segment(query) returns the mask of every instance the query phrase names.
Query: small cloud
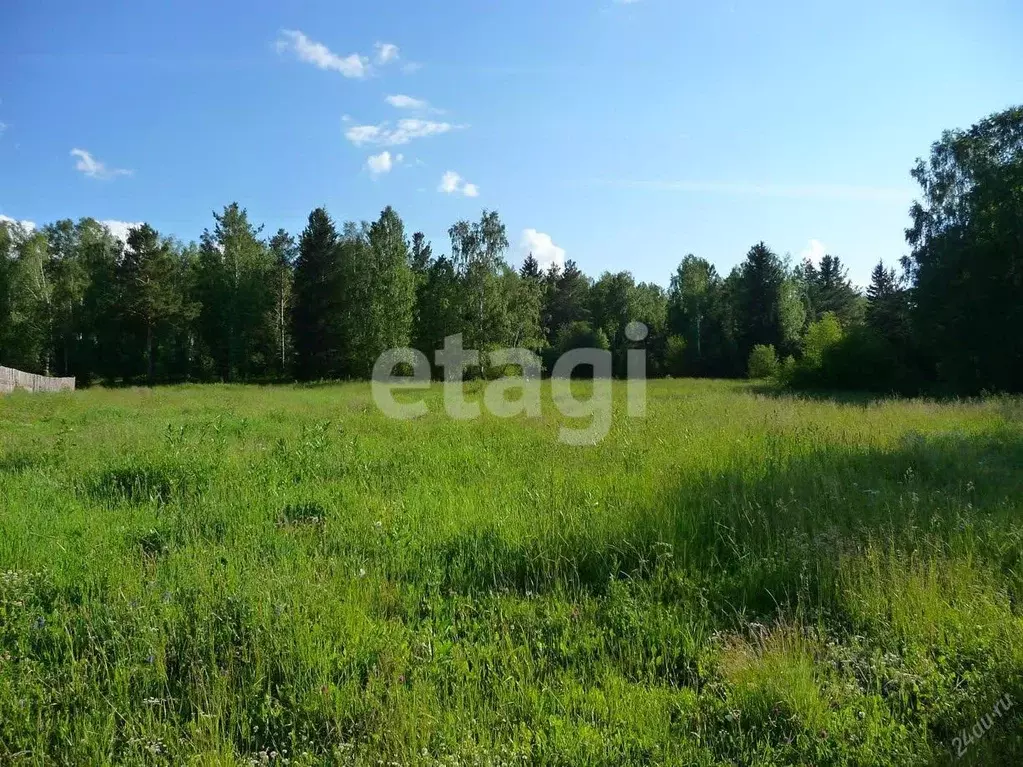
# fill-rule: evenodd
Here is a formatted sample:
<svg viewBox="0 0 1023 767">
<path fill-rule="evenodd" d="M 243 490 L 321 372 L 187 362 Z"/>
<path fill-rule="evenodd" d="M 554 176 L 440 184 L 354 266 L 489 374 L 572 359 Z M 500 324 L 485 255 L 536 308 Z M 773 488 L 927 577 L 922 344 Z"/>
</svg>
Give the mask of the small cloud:
<svg viewBox="0 0 1023 767">
<path fill-rule="evenodd" d="M 0 214 L 0 224 L 7 224 L 15 226 L 19 226 L 29 233 L 37 228 L 35 222 L 27 220 L 17 220 L 6 215 Z"/>
<path fill-rule="evenodd" d="M 404 74 L 409 75 L 413 74 L 419 71 L 423 68 L 423 64 L 416 62 L 407 62 L 403 64 L 401 70 Z"/>
<path fill-rule="evenodd" d="M 8 127 L 7 123 L 1 122 L 0 123 L 0 136 L 1 138 Z"/>
<path fill-rule="evenodd" d="M 815 239 L 811 239 L 806 247 L 800 254 L 800 259 L 804 261 L 809 260 L 816 266 L 818 266 L 822 258 L 826 253 L 826 246 L 820 241 Z"/>
<path fill-rule="evenodd" d="M 367 144 L 385 146 L 396 146 L 406 144 L 412 140 L 442 134 L 465 127 L 448 123 L 414 118 L 407 118 L 398 121 L 393 129 L 387 121 L 377 125 L 350 125 L 345 132 L 345 137 L 358 147 Z M 343 123 L 350 124 L 352 120 L 343 118 Z"/>
<path fill-rule="evenodd" d="M 126 169 L 107 168 L 106 164 L 96 159 L 86 150 L 76 148 L 71 150 L 70 155 L 76 158 L 75 169 L 92 178 L 103 179 L 110 179 L 120 176 L 130 176 L 134 171 Z"/>
<path fill-rule="evenodd" d="M 447 171 L 443 175 L 437 191 L 447 194 L 460 194 L 464 196 L 473 198 L 478 197 L 479 193 L 478 187 L 474 184 L 469 183 L 458 173 L 454 171 Z"/>
<path fill-rule="evenodd" d="M 420 110 L 430 109 L 430 105 L 427 101 L 401 94 L 389 95 L 384 100 L 391 106 L 399 109 Z"/>
<path fill-rule="evenodd" d="M 343 56 L 334 53 L 323 44 L 312 40 L 299 30 L 283 30 L 276 43 L 277 52 L 292 52 L 301 61 L 312 64 L 319 69 L 338 72 L 347 78 L 364 78 L 369 72 L 369 62 L 367 58 L 356 53 Z"/>
<path fill-rule="evenodd" d="M 129 231 L 134 228 L 142 226 L 144 222 L 128 222 L 116 220 L 102 220 L 98 222 L 105 227 L 111 234 L 123 243 L 127 243 Z"/>
<path fill-rule="evenodd" d="M 390 172 L 394 166 L 401 163 L 404 159 L 403 155 L 399 154 L 392 156 L 390 152 L 386 150 L 379 154 L 370 156 L 367 160 L 366 166 L 372 176 L 376 177 L 380 175 Z"/>
<path fill-rule="evenodd" d="M 458 190 L 462 180 L 460 175 L 453 171 L 448 171 L 443 176 L 438 190 L 445 193 L 454 193 Z"/>
<path fill-rule="evenodd" d="M 566 250 L 553 243 L 551 236 L 533 229 L 525 229 L 522 233 L 519 250 L 522 259 L 524 259 L 531 253 L 542 269 L 546 270 L 553 264 L 557 264 L 559 268 L 563 268 L 566 260 Z"/>
<path fill-rule="evenodd" d="M 400 57 L 400 51 L 398 46 L 391 43 L 376 42 L 375 46 L 376 54 L 376 63 L 382 66 L 396 60 Z"/>
</svg>

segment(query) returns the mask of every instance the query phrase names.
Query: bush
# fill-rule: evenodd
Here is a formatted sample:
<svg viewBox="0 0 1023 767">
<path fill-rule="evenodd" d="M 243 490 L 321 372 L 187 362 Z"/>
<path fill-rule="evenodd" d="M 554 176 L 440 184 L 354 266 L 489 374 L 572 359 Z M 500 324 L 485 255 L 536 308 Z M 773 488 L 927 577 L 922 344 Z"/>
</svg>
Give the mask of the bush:
<svg viewBox="0 0 1023 767">
<path fill-rule="evenodd" d="M 578 321 L 562 327 L 559 332 L 554 346 L 560 356 L 571 349 L 590 348 L 608 350 L 610 345 L 606 335 L 601 329 L 594 330 L 588 322 Z"/>
<path fill-rule="evenodd" d="M 755 345 L 750 355 L 748 365 L 748 371 L 750 379 L 763 379 L 775 377 L 779 370 L 779 362 L 774 345 Z"/>
<path fill-rule="evenodd" d="M 685 372 L 685 353 L 687 346 L 686 340 L 683 336 L 672 335 L 667 338 L 665 352 L 665 372 L 671 376 L 682 376 Z"/>
<path fill-rule="evenodd" d="M 786 386 L 791 385 L 798 375 L 799 366 L 793 355 L 788 355 L 781 363 L 777 375 L 778 382 Z"/>
<path fill-rule="evenodd" d="M 831 312 L 826 312 L 819 321 L 811 323 L 807 329 L 803 344 L 803 362 L 806 367 L 813 369 L 820 368 L 828 351 L 841 342 L 843 335 L 841 324 L 835 314 Z"/>
<path fill-rule="evenodd" d="M 895 345 L 868 327 L 856 327 L 825 348 L 817 365 L 813 364 L 809 355 L 800 361 L 784 381 L 789 386 L 799 389 L 828 389 L 861 390 L 882 393 L 897 392 L 907 394 L 918 393 L 920 386 L 919 376 L 906 364 Z"/>
</svg>

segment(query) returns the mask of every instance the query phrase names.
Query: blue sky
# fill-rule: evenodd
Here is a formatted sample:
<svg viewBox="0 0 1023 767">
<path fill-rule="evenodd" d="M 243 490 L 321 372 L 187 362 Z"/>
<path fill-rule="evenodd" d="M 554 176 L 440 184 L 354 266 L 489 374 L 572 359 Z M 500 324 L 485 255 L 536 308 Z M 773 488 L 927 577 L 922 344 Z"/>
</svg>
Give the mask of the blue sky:
<svg viewBox="0 0 1023 767">
<path fill-rule="evenodd" d="M 566 254 L 590 274 L 622 269 L 665 285 L 676 264 L 688 251 L 706 257 L 726 273 L 761 238 L 780 253 L 829 252 L 844 258 L 859 283 L 880 257 L 893 262 L 906 251 L 903 234 L 915 189 L 908 170 L 945 128 L 964 127 L 1023 98 L 1023 6 L 1018 0 L 809 2 L 638 0 L 448 0 L 275 2 L 255 0 L 67 3 L 44 0 L 5 0 L 0 21 L 0 215 L 42 223 L 65 217 L 149 223 L 186 241 L 197 238 L 216 210 L 237 199 L 269 233 L 282 226 L 297 234 L 313 206 L 326 205 L 336 220 L 373 219 L 387 203 L 434 241 L 435 253 L 448 252 L 447 226 L 495 207 L 508 226 L 513 263 L 530 243 L 546 260 Z"/>
</svg>

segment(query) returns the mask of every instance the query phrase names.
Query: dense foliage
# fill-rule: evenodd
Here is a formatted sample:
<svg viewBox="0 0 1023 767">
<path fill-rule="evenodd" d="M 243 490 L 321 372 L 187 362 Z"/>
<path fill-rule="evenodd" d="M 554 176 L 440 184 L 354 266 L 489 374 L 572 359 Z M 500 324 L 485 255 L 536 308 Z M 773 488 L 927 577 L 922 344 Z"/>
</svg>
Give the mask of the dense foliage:
<svg viewBox="0 0 1023 767">
<path fill-rule="evenodd" d="M 486 352 L 504 346 L 527 347 L 541 355 L 549 372 L 558 353 L 589 343 L 612 351 L 615 375 L 623 375 L 629 321 L 646 323 L 649 374 L 734 377 L 747 375 L 756 349 L 758 374 L 768 347 L 776 356 L 775 374 L 790 385 L 901 391 L 1023 391 L 1023 337 L 1011 330 L 1023 327 L 1023 107 L 992 116 L 967 131 L 947 132 L 913 171 L 923 194 L 911 209 L 910 252 L 900 274 L 879 262 L 864 296 L 851 282 L 840 258 L 828 254 L 817 263 L 791 264 L 761 242 L 724 278 L 704 259 L 687 254 L 671 277 L 669 289 L 636 281 L 627 270 L 590 279 L 572 261 L 543 270 L 531 255 L 517 271 L 507 263 L 508 237 L 498 213 L 484 211 L 478 222 L 460 221 L 450 228 L 450 255 L 437 257 L 420 232 L 408 238 L 403 220 L 388 206 L 375 222 L 337 226 L 322 207 L 313 211 L 297 242 L 284 230 L 265 240 L 237 203 L 227 206 L 196 244 L 183 245 L 143 224 L 122 242 L 93 219 L 59 221 L 36 231 L 0 222 L 0 363 L 26 370 L 104 382 L 366 378 L 382 350 L 412 345 L 431 358 L 447 334 L 463 333 L 465 346 Z"/>
</svg>

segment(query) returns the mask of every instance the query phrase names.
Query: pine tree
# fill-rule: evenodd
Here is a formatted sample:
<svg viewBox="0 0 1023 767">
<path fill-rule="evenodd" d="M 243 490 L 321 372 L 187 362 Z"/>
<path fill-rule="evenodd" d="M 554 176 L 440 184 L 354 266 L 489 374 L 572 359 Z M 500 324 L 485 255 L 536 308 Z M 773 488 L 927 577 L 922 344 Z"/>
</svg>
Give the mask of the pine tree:
<svg viewBox="0 0 1023 767">
<path fill-rule="evenodd" d="M 265 374 L 273 368 L 276 357 L 273 323 L 274 294 L 273 289 L 273 261 L 266 244 L 257 238 L 262 228 L 255 228 L 249 223 L 247 212 L 236 203 L 232 203 L 220 214 L 214 214 L 215 226 L 213 231 L 205 230 L 202 236 L 198 268 L 201 306 L 200 325 L 203 340 L 222 379 L 227 380 Z"/>
<path fill-rule="evenodd" d="M 742 338 L 741 356 L 745 360 L 754 346 L 761 345 L 780 348 L 784 339 L 781 317 L 781 292 L 785 277 L 785 271 L 780 260 L 762 241 L 751 248 L 741 268 L 739 291 L 739 315 Z"/>
<path fill-rule="evenodd" d="M 291 320 L 296 375 L 301 380 L 315 380 L 342 375 L 343 331 L 343 290 L 338 231 L 324 208 L 318 208 L 310 213 L 306 227 L 300 236 L 297 259 L 295 263 Z"/>
<path fill-rule="evenodd" d="M 576 322 L 589 322 L 591 317 L 588 296 L 590 289 L 590 282 L 573 260 L 568 260 L 562 270 L 554 263 L 547 273 L 546 280 L 548 285 L 547 300 L 543 315 L 544 328 L 549 343 L 554 343 L 561 328 Z"/>
<path fill-rule="evenodd" d="M 175 263 L 170 243 L 160 237 L 159 233 L 147 224 L 130 230 L 126 247 L 117 266 L 116 276 L 119 287 L 123 347 L 128 353 L 128 359 L 134 362 L 144 361 L 146 380 L 151 383 L 155 380 L 157 355 L 161 344 L 181 311 L 183 302 L 180 286 L 175 280 Z"/>
<path fill-rule="evenodd" d="M 522 278 L 538 281 L 542 278 L 543 274 L 538 262 L 530 251 L 520 268 L 519 273 Z"/>
<path fill-rule="evenodd" d="M 813 307 L 813 320 L 819 320 L 828 312 L 834 313 L 844 327 L 848 327 L 862 320 L 861 296 L 848 278 L 848 271 L 837 256 L 825 255 L 821 258 L 820 268 L 817 275 Z"/>
<path fill-rule="evenodd" d="M 908 335 L 908 310 L 907 293 L 901 286 L 894 269 L 886 268 L 882 260 L 873 269 L 870 284 L 867 289 L 867 304 L 866 315 L 867 325 L 885 339 L 896 344 L 904 343 Z"/>
</svg>

